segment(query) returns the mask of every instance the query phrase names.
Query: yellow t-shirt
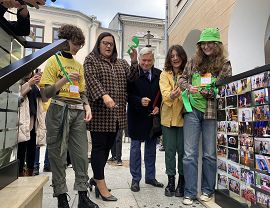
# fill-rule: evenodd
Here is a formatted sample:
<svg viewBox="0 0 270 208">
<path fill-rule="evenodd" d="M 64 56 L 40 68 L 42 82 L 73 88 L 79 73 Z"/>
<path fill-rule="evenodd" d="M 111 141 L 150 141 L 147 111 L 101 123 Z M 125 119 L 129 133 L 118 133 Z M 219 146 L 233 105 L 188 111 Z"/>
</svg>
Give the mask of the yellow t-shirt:
<svg viewBox="0 0 270 208">
<path fill-rule="evenodd" d="M 80 92 L 82 92 L 85 90 L 85 86 L 84 73 L 83 66 L 73 58 L 71 59 L 66 58 L 58 55 L 59 58 L 62 65 L 65 69 L 68 74 L 74 72 L 78 72 L 80 75 L 80 80 L 72 83 L 77 86 L 78 86 L 79 92 L 75 92 L 70 92 L 70 86 L 71 86 L 70 82 L 67 82 L 60 90 L 58 96 L 66 98 L 80 99 Z M 55 56 L 51 56 L 47 61 L 40 83 L 40 88 L 45 87 L 45 85 L 53 85 L 64 76 L 64 74 L 59 66 Z"/>
</svg>

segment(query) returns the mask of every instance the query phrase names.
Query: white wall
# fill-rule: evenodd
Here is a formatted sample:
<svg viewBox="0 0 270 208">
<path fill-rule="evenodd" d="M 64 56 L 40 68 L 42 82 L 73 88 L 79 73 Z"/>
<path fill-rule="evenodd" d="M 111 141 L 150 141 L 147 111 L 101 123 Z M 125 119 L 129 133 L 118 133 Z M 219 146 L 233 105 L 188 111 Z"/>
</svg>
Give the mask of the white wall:
<svg viewBox="0 0 270 208">
<path fill-rule="evenodd" d="M 232 65 L 233 70 L 233 74 L 237 74 L 254 68 L 260 66 L 265 65 L 265 38 L 267 27 L 268 20 L 270 15 L 270 0 L 236 0 L 235 7 L 231 17 L 231 22 L 229 27 L 228 40 L 228 49 L 229 55 Z"/>
</svg>

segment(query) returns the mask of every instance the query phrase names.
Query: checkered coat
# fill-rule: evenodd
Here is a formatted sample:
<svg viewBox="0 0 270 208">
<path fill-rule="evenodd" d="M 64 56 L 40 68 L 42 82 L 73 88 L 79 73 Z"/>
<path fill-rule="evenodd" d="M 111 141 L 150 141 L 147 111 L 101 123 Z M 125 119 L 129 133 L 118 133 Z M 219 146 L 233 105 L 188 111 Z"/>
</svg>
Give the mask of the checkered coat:
<svg viewBox="0 0 270 208">
<path fill-rule="evenodd" d="M 87 124 L 87 129 L 94 132 L 116 132 L 117 128 L 117 123 L 118 121 L 119 128 L 122 129 L 126 128 L 127 124 L 126 108 L 127 100 L 127 81 L 136 79 L 138 76 L 138 64 L 136 63 L 129 66 L 126 60 L 122 59 L 117 59 L 115 63 L 111 63 L 100 57 L 97 57 L 92 51 L 86 58 L 84 64 L 84 68 L 86 87 L 86 95 L 90 104 L 92 112 L 93 117 L 91 121 Z M 106 107 L 103 101 L 102 96 L 107 94 L 116 102 L 117 107 L 110 109 Z"/>
</svg>

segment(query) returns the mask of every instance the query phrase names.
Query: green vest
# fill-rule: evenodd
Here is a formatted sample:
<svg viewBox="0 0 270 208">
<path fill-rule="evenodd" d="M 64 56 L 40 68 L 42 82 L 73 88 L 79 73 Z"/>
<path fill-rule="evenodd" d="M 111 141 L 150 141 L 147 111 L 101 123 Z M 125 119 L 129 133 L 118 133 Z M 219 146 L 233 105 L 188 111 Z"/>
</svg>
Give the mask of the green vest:
<svg viewBox="0 0 270 208">
<path fill-rule="evenodd" d="M 200 92 L 196 92 L 198 93 L 190 94 L 190 102 L 193 107 L 200 111 L 204 113 L 206 111 L 207 105 L 207 100 Z M 198 73 L 194 73 L 192 76 L 192 85 L 195 86 L 201 86 L 201 75 Z M 216 78 L 215 77 L 211 77 L 211 85 L 215 80 L 216 82 Z M 202 88 L 202 89 L 206 87 L 201 87 L 198 89 Z"/>
</svg>

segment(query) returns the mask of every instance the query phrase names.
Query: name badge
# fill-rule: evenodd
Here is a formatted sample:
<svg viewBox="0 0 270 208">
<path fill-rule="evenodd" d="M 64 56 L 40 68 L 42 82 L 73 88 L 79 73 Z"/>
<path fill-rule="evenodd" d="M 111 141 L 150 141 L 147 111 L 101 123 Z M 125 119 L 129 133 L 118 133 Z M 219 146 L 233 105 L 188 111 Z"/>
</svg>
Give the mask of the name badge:
<svg viewBox="0 0 270 208">
<path fill-rule="evenodd" d="M 209 84 L 211 84 L 211 73 L 207 73 L 201 77 L 201 86 L 205 86 Z"/>
<path fill-rule="evenodd" d="M 70 92 L 73 93 L 79 93 L 79 87 L 75 85 L 71 85 L 70 88 Z"/>
</svg>

